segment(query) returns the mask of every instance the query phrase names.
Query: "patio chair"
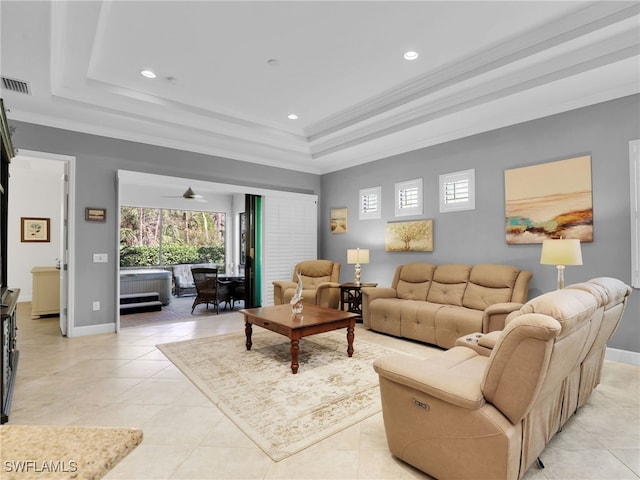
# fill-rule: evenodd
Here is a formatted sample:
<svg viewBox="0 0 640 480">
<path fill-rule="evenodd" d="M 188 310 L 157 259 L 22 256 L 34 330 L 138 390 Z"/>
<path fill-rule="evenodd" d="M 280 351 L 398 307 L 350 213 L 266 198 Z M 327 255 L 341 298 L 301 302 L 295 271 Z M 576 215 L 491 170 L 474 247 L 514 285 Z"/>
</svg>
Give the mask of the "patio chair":
<svg viewBox="0 0 640 480">
<path fill-rule="evenodd" d="M 196 296 L 193 303 L 191 313 L 193 313 L 196 306 L 205 303 L 208 310 L 209 304 L 215 305 L 217 315 L 219 312 L 219 305 L 221 301 L 227 301 L 230 296 L 230 287 L 229 282 L 223 282 L 218 279 L 218 273 L 217 268 L 207 267 L 193 267 L 191 270 L 194 281 L 196 292 Z"/>
</svg>

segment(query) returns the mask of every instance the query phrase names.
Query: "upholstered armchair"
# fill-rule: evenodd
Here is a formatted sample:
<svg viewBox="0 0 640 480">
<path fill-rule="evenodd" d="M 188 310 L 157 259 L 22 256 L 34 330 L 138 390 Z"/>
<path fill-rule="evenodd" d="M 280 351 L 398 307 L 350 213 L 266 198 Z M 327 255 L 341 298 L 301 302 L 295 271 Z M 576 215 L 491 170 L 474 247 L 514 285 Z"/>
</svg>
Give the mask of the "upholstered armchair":
<svg viewBox="0 0 640 480">
<path fill-rule="evenodd" d="M 274 305 L 289 303 L 296 290 L 298 279 L 297 274 L 300 273 L 303 285 L 303 303 L 312 304 L 335 309 L 339 308 L 340 295 L 339 280 L 341 264 L 328 260 L 306 260 L 295 265 L 291 281 L 273 281 L 274 293 Z"/>
</svg>

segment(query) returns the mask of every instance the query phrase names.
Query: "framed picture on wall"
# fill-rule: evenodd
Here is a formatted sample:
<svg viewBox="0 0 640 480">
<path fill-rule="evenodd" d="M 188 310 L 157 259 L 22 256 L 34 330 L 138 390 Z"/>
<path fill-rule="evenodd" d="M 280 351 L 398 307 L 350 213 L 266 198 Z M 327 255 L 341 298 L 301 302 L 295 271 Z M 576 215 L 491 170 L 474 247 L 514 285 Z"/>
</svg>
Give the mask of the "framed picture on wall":
<svg viewBox="0 0 640 480">
<path fill-rule="evenodd" d="M 21 242 L 50 242 L 50 218 L 21 217 Z"/>
<path fill-rule="evenodd" d="M 433 251 L 433 220 L 418 220 L 416 221 L 404 221 L 388 222 L 386 226 L 385 237 L 385 251 L 392 252 L 429 252 Z"/>
<path fill-rule="evenodd" d="M 578 239 L 582 242 L 593 242 L 592 178 L 591 173 L 591 156 L 583 156 L 564 160 L 550 162 L 504 171 L 505 189 L 506 238 L 507 244 L 530 244 L 541 243 L 546 239 L 556 239 L 561 238 Z"/>
<path fill-rule="evenodd" d="M 346 233 L 348 229 L 347 220 L 347 208 L 332 208 L 330 214 L 330 226 L 331 232 L 336 234 L 341 233 Z"/>
<path fill-rule="evenodd" d="M 91 222 L 106 222 L 106 208 L 88 207 L 85 210 L 85 220 Z"/>
</svg>

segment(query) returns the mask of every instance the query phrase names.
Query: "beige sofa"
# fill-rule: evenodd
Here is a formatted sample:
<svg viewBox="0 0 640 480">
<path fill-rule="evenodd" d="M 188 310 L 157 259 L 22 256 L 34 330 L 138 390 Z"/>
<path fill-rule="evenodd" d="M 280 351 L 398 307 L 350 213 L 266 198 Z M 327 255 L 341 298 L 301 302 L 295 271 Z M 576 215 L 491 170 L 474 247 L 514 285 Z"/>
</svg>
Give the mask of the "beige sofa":
<svg viewBox="0 0 640 480">
<path fill-rule="evenodd" d="M 391 287 L 362 287 L 363 324 L 366 328 L 396 336 L 425 342 L 447 348 L 454 346 L 456 339 L 471 332 L 488 332 L 502 329 L 507 315 L 516 310 L 527 300 L 529 284 L 532 274 L 513 266 L 492 264 L 466 265 L 457 264 L 437 265 L 426 263 L 411 263 L 397 267 Z"/>
<path fill-rule="evenodd" d="M 335 309 L 339 308 L 340 298 L 340 287 L 339 283 L 341 264 L 333 261 L 320 259 L 302 261 L 295 265 L 291 280 L 273 281 L 274 305 L 289 303 L 296 291 L 298 279 L 297 274 L 300 273 L 303 283 L 302 302 Z"/>
<path fill-rule="evenodd" d="M 515 480 L 521 477 L 542 453 L 546 445 L 585 401 L 599 382 L 605 345 L 620 321 L 631 289 L 621 281 L 610 278 L 599 278 L 536 297 L 508 316 L 504 330 L 486 335 L 474 334 L 461 338 L 456 346 L 424 360 L 399 354 L 381 357 L 374 362 L 374 368 L 379 375 L 384 422 L 389 447 L 393 455 L 439 479 L 468 479 Z"/>
</svg>

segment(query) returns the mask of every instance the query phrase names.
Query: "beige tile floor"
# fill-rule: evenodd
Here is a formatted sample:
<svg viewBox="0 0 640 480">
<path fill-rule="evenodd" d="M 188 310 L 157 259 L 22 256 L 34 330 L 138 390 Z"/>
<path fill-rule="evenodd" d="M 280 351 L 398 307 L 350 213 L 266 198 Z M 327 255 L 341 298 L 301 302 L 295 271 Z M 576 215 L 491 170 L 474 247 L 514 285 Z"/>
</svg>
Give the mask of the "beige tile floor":
<svg viewBox="0 0 640 480">
<path fill-rule="evenodd" d="M 128 479 L 421 479 L 429 477 L 392 457 L 387 449 L 381 413 L 280 462 L 274 463 L 240 431 L 155 348 L 156 344 L 198 337 L 243 331 L 240 314 L 186 316 L 186 321 L 123 328 L 121 333 L 69 339 L 60 336 L 57 318 L 30 320 L 30 303 L 20 303 L 18 320 L 18 345 L 21 352 L 10 423 L 140 427 L 144 432 L 144 442 L 106 476 L 107 480 Z M 527 480 L 552 479 L 640 479 L 640 367 L 605 361 L 602 383 L 593 394 L 589 403 L 576 414 L 543 452 L 544 470 L 533 467 L 524 475 Z M 426 347 L 366 331 L 359 326 L 355 335 L 418 353 Z"/>
</svg>

